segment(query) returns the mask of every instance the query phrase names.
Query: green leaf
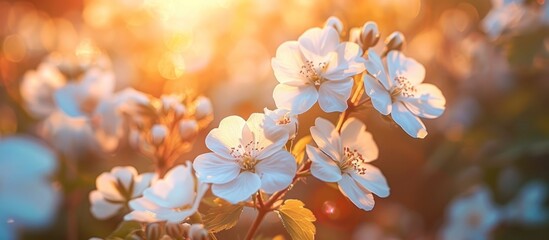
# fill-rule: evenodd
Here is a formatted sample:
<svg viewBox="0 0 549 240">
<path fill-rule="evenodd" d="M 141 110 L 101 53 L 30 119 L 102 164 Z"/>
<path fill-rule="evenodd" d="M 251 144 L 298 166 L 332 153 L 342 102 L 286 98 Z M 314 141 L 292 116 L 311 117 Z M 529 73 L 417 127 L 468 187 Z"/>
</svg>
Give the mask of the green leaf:
<svg viewBox="0 0 549 240">
<path fill-rule="evenodd" d="M 232 205 L 229 203 L 220 199 L 214 200 L 218 205 L 209 209 L 206 213 L 203 219 L 205 227 L 212 233 L 214 233 L 234 227 L 237 223 L 243 210 L 244 206 L 240 205 Z"/>
<path fill-rule="evenodd" d="M 312 138 L 311 135 L 307 135 L 307 136 L 300 138 L 295 145 L 291 151 L 295 158 L 298 165 L 302 163 L 304 159 L 305 153 L 306 145 L 312 142 Z"/>
<path fill-rule="evenodd" d="M 115 231 L 110 234 L 106 239 L 109 240 L 121 239 L 125 239 L 128 234 L 132 233 L 136 230 L 141 230 L 141 228 L 142 228 L 140 223 L 135 221 L 122 221 L 118 226 L 115 230 Z"/>
<path fill-rule="evenodd" d="M 294 240 L 313 240 L 316 232 L 316 229 L 313 223 L 316 219 L 312 212 L 308 209 L 303 207 L 305 206 L 301 201 L 293 199 L 288 199 L 276 211 L 284 226 L 290 235 Z"/>
</svg>

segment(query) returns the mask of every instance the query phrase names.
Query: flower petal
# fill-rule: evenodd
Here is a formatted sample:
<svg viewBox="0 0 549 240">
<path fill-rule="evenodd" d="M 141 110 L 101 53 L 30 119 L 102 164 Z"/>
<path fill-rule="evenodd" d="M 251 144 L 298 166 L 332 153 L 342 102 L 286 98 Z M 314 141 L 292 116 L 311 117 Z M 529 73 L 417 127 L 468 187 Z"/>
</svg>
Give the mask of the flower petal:
<svg viewBox="0 0 549 240">
<path fill-rule="evenodd" d="M 259 160 L 270 156 L 276 152 L 280 152 L 288 140 L 288 135 L 287 131 L 283 128 L 277 127 L 275 122 L 264 114 L 260 113 L 254 113 L 250 115 L 247 121 L 247 125 L 253 134 L 253 142 L 256 142 L 255 148 L 261 149 L 255 157 Z M 248 142 L 242 142 L 243 146 L 250 143 Z"/>
<path fill-rule="evenodd" d="M 330 27 L 326 27 L 322 29 L 320 28 L 312 28 L 308 30 L 299 37 L 298 41 L 300 49 L 304 56 L 308 60 L 316 60 L 320 57 L 327 56 L 330 52 L 335 51 L 339 44 L 339 35 L 336 30 Z"/>
<path fill-rule="evenodd" d="M 122 204 L 115 204 L 107 201 L 99 191 L 95 190 L 90 193 L 89 198 L 91 205 L 91 212 L 94 217 L 101 220 L 109 218 L 115 215 L 122 208 Z"/>
<path fill-rule="evenodd" d="M 154 173 L 144 173 L 135 178 L 135 183 L 132 196 L 134 198 L 138 197 L 142 195 L 144 190 L 150 186 L 151 182 L 155 175 Z"/>
<path fill-rule="evenodd" d="M 362 164 L 362 166 L 365 170 L 365 174 L 359 174 L 355 172 L 350 173 L 351 177 L 363 187 L 369 191 L 375 194 L 380 197 L 385 197 L 389 196 L 390 190 L 388 186 L 387 182 L 384 176 L 378 168 L 370 164 Z"/>
<path fill-rule="evenodd" d="M 219 184 L 226 183 L 231 181 L 235 179 L 238 175 L 240 171 L 240 167 L 236 161 L 232 159 L 226 159 L 214 153 L 207 153 L 200 155 L 194 160 L 193 167 L 196 172 L 197 177 L 203 182 Z"/>
<path fill-rule="evenodd" d="M 297 41 L 289 41 L 285 42 L 279 46 L 276 53 L 276 57 L 271 60 L 271 63 L 275 77 L 280 83 L 292 86 L 301 86 L 307 84 L 308 80 L 304 78 L 300 72 L 303 65 L 303 57 L 299 48 Z"/>
<path fill-rule="evenodd" d="M 446 100 L 439 88 L 432 84 L 424 84 L 416 85 L 417 92 L 414 97 L 402 98 L 402 100 L 405 105 L 414 115 L 425 118 L 436 118 L 440 116 L 444 112 Z"/>
<path fill-rule="evenodd" d="M 366 131 L 366 125 L 359 120 L 355 118 L 350 118 L 346 120 L 342 127 L 341 134 L 341 140 L 343 146 L 348 147 L 352 149 L 356 149 L 365 159 L 365 161 L 370 162 L 378 158 L 379 151 L 371 133 Z"/>
<path fill-rule="evenodd" d="M 353 78 L 348 78 L 348 79 L 337 81 L 333 81 L 329 80 L 321 84 L 319 91 L 319 95 L 318 99 L 321 109 L 327 112 L 344 112 L 347 108 L 347 101 L 350 97 L 353 84 Z"/>
<path fill-rule="evenodd" d="M 327 68 L 325 72 L 322 76 L 327 79 L 332 80 L 340 80 L 348 78 L 356 75 L 362 73 L 365 69 L 365 60 L 361 56 L 362 52 L 360 48 L 357 44 L 349 42 L 345 42 L 338 45 L 336 51 L 336 55 L 331 57 Z"/>
<path fill-rule="evenodd" d="M 389 81 L 388 76 L 386 73 L 385 68 L 382 61 L 380 57 L 375 51 L 369 49 L 368 54 L 368 58 L 365 65 L 368 72 L 371 75 L 375 78 L 379 80 L 385 89 L 388 90 L 392 88 L 392 81 Z"/>
<path fill-rule="evenodd" d="M 342 193 L 349 199 L 359 208 L 368 211 L 373 209 L 375 202 L 372 193 L 363 188 L 360 187 L 355 180 L 354 180 L 347 174 L 343 174 L 342 179 L 338 183 L 339 188 Z"/>
<path fill-rule="evenodd" d="M 373 107 L 383 115 L 387 115 L 391 113 L 392 107 L 392 101 L 389 92 L 382 86 L 378 80 L 366 74 L 365 74 L 363 78 L 365 89 L 366 94 L 370 97 Z"/>
<path fill-rule="evenodd" d="M 400 102 L 395 102 L 397 103 L 393 103 L 392 111 L 391 115 L 393 119 L 406 133 L 415 138 L 424 138 L 427 134 L 426 128 L 422 121 L 418 117 L 413 115 L 404 105 L 404 104 Z"/>
<path fill-rule="evenodd" d="M 311 135 L 315 142 L 322 152 L 328 155 L 332 160 L 336 161 L 340 161 L 342 148 L 341 145 L 339 133 L 335 130 L 335 126 L 329 121 L 319 117 L 315 121 L 315 126 L 310 127 Z"/>
<path fill-rule="evenodd" d="M 207 136 L 205 141 L 207 146 L 210 150 L 224 158 L 231 159 L 235 158 L 231 154 L 231 147 L 237 147 L 241 142 L 243 128 L 247 122 L 239 116 L 228 116 L 219 122 L 219 127 L 211 130 Z"/>
<path fill-rule="evenodd" d="M 184 206 L 191 205 L 194 198 L 194 177 L 192 174 L 190 166 L 178 165 L 172 169 L 165 175 L 163 179 L 160 179 L 153 183 L 150 188 L 146 189 L 143 194 L 145 198 L 149 199 L 159 206 L 166 208 L 176 208 Z"/>
<path fill-rule="evenodd" d="M 293 114 L 300 114 L 305 112 L 311 108 L 315 103 L 318 99 L 318 93 L 315 87 L 311 85 L 296 87 L 283 84 L 278 84 L 275 88 L 273 92 L 273 97 L 276 104 L 277 108 L 282 108 L 291 110 Z"/>
<path fill-rule="evenodd" d="M 394 81 L 396 77 L 402 76 L 406 78 L 412 85 L 416 85 L 422 83 L 425 77 L 425 70 L 424 66 L 415 60 L 411 58 L 407 58 L 404 54 L 398 51 L 390 51 L 387 56 L 387 63 L 389 75 L 389 81 Z"/>
<path fill-rule="evenodd" d="M 213 184 L 212 189 L 213 194 L 219 197 L 224 199 L 233 204 L 249 199 L 251 195 L 259 190 L 261 186 L 261 179 L 257 174 L 250 172 L 245 171 L 245 172 L 240 173 L 240 175 L 233 180 L 227 183 L 221 184 Z"/>
<path fill-rule="evenodd" d="M 292 154 L 284 150 L 280 149 L 279 151 L 264 159 L 258 162 L 255 168 L 256 172 L 261 179 L 261 189 L 270 194 L 288 187 L 296 173 L 297 167 L 295 160 Z"/>
<path fill-rule="evenodd" d="M 339 168 L 334 160 L 330 159 L 323 153 L 317 148 L 307 145 L 306 148 L 307 155 L 312 162 L 311 167 L 311 171 L 312 175 L 321 180 L 325 182 L 335 182 L 340 181 L 342 177 L 340 168 Z"/>
</svg>

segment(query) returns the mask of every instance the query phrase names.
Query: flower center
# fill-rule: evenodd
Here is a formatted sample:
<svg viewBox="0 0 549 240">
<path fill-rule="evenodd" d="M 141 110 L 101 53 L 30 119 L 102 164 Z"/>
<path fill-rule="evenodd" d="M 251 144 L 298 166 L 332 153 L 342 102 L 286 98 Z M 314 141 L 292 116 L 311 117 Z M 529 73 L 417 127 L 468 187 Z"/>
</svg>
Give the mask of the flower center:
<svg viewBox="0 0 549 240">
<path fill-rule="evenodd" d="M 391 91 L 391 97 L 392 101 L 395 101 L 397 97 L 401 96 L 406 97 L 414 97 L 417 92 L 417 89 L 410 82 L 406 77 L 402 76 L 399 76 L 395 77 L 394 82 L 396 83 L 392 90 Z"/>
<path fill-rule="evenodd" d="M 291 123 L 291 118 L 290 120 L 289 114 L 285 114 L 285 115 L 277 120 L 276 124 L 279 125 L 285 125 Z"/>
<path fill-rule="evenodd" d="M 340 169 L 343 171 L 350 169 L 354 169 L 357 173 L 361 175 L 365 174 L 367 169 L 362 165 L 367 162 L 366 161 L 362 155 L 356 150 L 358 149 L 352 149 L 348 147 L 344 147 L 344 158 L 340 163 Z"/>
<path fill-rule="evenodd" d="M 256 172 L 255 171 L 255 165 L 256 165 L 258 161 L 252 157 L 247 154 L 245 154 L 242 158 L 238 160 L 239 163 L 242 171 Z"/>
<path fill-rule="evenodd" d="M 316 86 L 320 86 L 325 80 L 321 75 L 321 73 L 325 71 L 325 70 L 328 66 L 328 62 L 323 62 L 315 63 L 312 61 L 306 61 L 304 65 L 301 66 L 300 74 L 307 79 Z"/>
<path fill-rule="evenodd" d="M 251 141 L 245 145 L 240 144 L 236 147 L 231 147 L 230 153 L 236 160 L 240 166 L 242 171 L 246 171 L 255 172 L 255 166 L 257 163 L 257 161 L 255 158 L 256 154 L 265 148 L 263 147 L 259 147 L 260 142 L 256 141 Z"/>
</svg>

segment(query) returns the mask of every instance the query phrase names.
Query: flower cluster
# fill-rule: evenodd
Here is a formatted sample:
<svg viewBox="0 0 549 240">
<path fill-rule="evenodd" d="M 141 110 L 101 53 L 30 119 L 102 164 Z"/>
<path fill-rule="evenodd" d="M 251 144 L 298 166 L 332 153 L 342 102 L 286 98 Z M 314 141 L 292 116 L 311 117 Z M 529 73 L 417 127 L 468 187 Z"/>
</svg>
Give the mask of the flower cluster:
<svg viewBox="0 0 549 240">
<path fill-rule="evenodd" d="M 102 174 L 97 181 L 97 190 L 91 193 L 92 211 L 98 218 L 104 218 L 123 211 L 126 220 L 144 223 L 132 236 L 137 239 L 177 238 L 184 236 L 194 239 L 208 238 L 209 234 L 234 226 L 237 222 L 221 223 L 217 221 L 236 221 L 243 207 L 256 208 L 258 215 L 246 238 L 251 240 L 264 216 L 271 211 L 276 211 L 294 239 L 300 234 L 314 237 L 314 215 L 298 200 L 284 198 L 287 192 L 309 175 L 327 183 L 336 183 L 344 196 L 360 209 L 371 210 L 374 206 L 374 196 L 387 197 L 390 191 L 385 176 L 371 163 L 379 157 L 379 151 L 373 137 L 359 117 L 365 105 L 370 105 L 382 115 L 388 115 L 409 135 L 416 138 L 425 138 L 427 131 L 420 118 L 437 118 L 445 111 L 445 98 L 435 85 L 424 83 L 425 69 L 420 63 L 403 55 L 404 35 L 395 31 L 385 42 L 385 51 L 379 55 L 372 49 L 379 42 L 380 34 L 376 23 L 368 22 L 361 28 L 351 29 L 349 41 L 342 41 L 343 25 L 339 19 L 331 17 L 322 28 L 313 28 L 306 31 L 296 41 L 282 42 L 271 62 L 278 84 L 272 93 L 277 109 L 264 108 L 264 113 L 253 113 L 246 119 L 235 115 L 226 117 L 206 136 L 205 145 L 211 152 L 202 154 L 182 165 L 177 165 L 176 160 L 193 145 L 196 134 L 212 121 L 212 106 L 207 98 L 190 95 L 164 95 L 159 98 L 150 97 L 133 105 L 133 110 L 124 112 L 129 120 L 129 142 L 146 156 L 154 160 L 156 171 L 153 178 L 151 173 L 138 176 L 134 168 L 115 168 L 109 173 Z M 300 138 L 298 117 L 311 109 L 316 102 L 326 113 L 339 112 L 339 121 L 335 124 L 319 116 L 310 130 L 310 137 Z M 198 211 L 210 186 L 212 194 L 217 198 L 204 217 Z M 310 222 L 298 223 L 294 213 Z M 188 230 L 195 233 L 182 234 Z"/>
</svg>

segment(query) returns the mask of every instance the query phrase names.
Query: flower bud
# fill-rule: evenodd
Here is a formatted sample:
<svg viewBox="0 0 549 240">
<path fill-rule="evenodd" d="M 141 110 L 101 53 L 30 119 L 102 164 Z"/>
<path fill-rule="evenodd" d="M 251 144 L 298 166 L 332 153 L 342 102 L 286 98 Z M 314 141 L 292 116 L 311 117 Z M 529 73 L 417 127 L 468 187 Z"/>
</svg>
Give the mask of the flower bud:
<svg viewBox="0 0 549 240">
<path fill-rule="evenodd" d="M 334 16 L 330 16 L 326 21 L 324 25 L 324 27 L 332 27 L 337 31 L 339 35 L 341 35 L 343 31 L 343 24 L 340 19 Z"/>
<path fill-rule="evenodd" d="M 191 225 L 187 223 L 177 224 L 179 223 L 167 223 L 166 226 L 166 234 L 175 239 L 179 239 L 183 238 L 183 239 L 187 236 L 188 236 Z"/>
<path fill-rule="evenodd" d="M 192 240 L 207 240 L 209 239 L 208 235 L 208 231 L 205 229 L 203 224 L 192 224 L 189 231 L 189 238 Z"/>
<path fill-rule="evenodd" d="M 173 107 L 176 118 L 180 118 L 184 116 L 186 112 L 186 109 L 184 105 L 179 103 L 177 104 Z"/>
<path fill-rule="evenodd" d="M 195 119 L 200 120 L 209 116 L 213 113 L 213 108 L 211 102 L 208 98 L 201 96 L 195 100 Z"/>
<path fill-rule="evenodd" d="M 199 130 L 199 127 L 197 122 L 193 119 L 184 119 L 179 122 L 179 130 L 180 136 L 183 141 L 187 141 L 191 140 L 195 137 Z"/>
<path fill-rule="evenodd" d="M 401 51 L 405 42 L 405 38 L 403 34 L 400 32 L 396 31 L 394 32 L 386 38 L 385 42 L 386 46 L 386 52 L 388 52 L 394 50 Z"/>
<path fill-rule="evenodd" d="M 156 124 L 152 127 L 151 131 L 152 143 L 157 146 L 163 143 L 168 134 L 168 128 L 165 126 L 161 124 Z"/>
<path fill-rule="evenodd" d="M 160 240 L 164 234 L 162 227 L 163 229 L 162 223 L 151 223 L 147 225 L 145 231 L 147 240 Z"/>
<path fill-rule="evenodd" d="M 376 23 L 372 21 L 368 21 L 363 25 L 361 33 L 360 38 L 363 48 L 363 50 L 365 50 L 376 45 L 378 42 L 380 38 L 380 33 L 378 27 Z"/>
</svg>

